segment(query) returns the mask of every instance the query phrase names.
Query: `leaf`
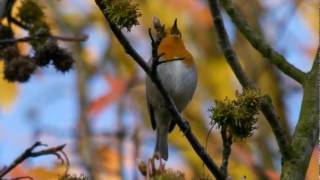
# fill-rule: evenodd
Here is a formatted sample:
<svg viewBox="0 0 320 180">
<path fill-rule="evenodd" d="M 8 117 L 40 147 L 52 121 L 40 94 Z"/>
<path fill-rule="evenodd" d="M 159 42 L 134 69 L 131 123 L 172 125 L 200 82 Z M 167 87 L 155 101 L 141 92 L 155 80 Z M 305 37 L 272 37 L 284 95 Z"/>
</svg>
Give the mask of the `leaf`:
<svg viewBox="0 0 320 180">
<path fill-rule="evenodd" d="M 244 179 L 244 178 L 249 180 L 254 179 L 258 179 L 253 170 L 248 166 L 240 162 L 238 162 L 230 161 L 229 170 L 229 174 L 232 178 L 233 179 Z"/>
<path fill-rule="evenodd" d="M 28 169 L 24 166 L 20 164 L 21 165 L 19 165 L 9 172 L 9 174 L 11 177 L 15 177 L 28 176 Z"/>
<path fill-rule="evenodd" d="M 319 156 L 320 148 L 317 148 L 317 146 L 314 150 L 310 160 L 309 165 L 307 172 L 307 180 L 315 180 L 319 179 L 319 162 L 318 164 Z"/>
<path fill-rule="evenodd" d="M 61 167 L 57 167 L 53 169 L 49 169 L 42 167 L 37 167 L 32 169 L 28 172 L 29 176 L 33 177 L 34 179 L 38 179 L 55 180 L 64 173 L 64 169 L 61 165 Z"/>
<path fill-rule="evenodd" d="M 95 115 L 99 114 L 102 110 L 117 100 L 123 95 L 127 88 L 127 81 L 119 78 L 116 78 L 108 76 L 104 78 L 107 82 L 110 88 L 111 89 L 102 96 L 93 101 L 89 106 L 88 111 L 90 115 Z"/>
<path fill-rule="evenodd" d="M 272 170 L 266 170 L 265 173 L 269 180 L 279 180 L 280 178 L 280 174 Z"/>
<path fill-rule="evenodd" d="M 98 156 L 100 159 L 101 164 L 104 170 L 105 169 L 107 172 L 112 173 L 116 173 L 120 170 L 119 167 L 120 166 L 119 161 L 120 161 L 119 156 L 119 152 L 111 147 L 107 146 L 102 146 L 104 147 L 100 147 L 97 151 Z"/>
<path fill-rule="evenodd" d="M 215 99 L 222 99 L 226 96 L 233 98 L 235 97 L 234 89 L 236 89 L 238 84 L 237 85 L 238 82 L 235 77 L 229 66 L 224 59 L 225 58 L 221 56 L 221 57 L 213 59 L 211 59 L 205 62 L 200 62 L 200 60 L 197 64 L 199 80 L 199 85 L 201 84 L 205 89 L 209 95 Z"/>
<path fill-rule="evenodd" d="M 36 180 L 40 179 L 53 180 L 57 180 L 59 176 L 62 176 L 65 172 L 66 167 L 64 166 L 58 165 L 52 168 L 46 168 L 41 166 L 35 167 L 28 167 L 27 165 L 23 164 L 22 164 L 13 169 L 9 174 L 12 178 L 22 177 L 26 176 L 31 177 Z"/>
<path fill-rule="evenodd" d="M 0 98 L 0 108 L 5 110 L 9 110 L 14 102 L 15 102 L 18 91 L 17 89 L 17 85 L 13 83 L 10 83 L 4 79 L 3 74 L 4 63 L 1 59 L 0 61 Z"/>
</svg>

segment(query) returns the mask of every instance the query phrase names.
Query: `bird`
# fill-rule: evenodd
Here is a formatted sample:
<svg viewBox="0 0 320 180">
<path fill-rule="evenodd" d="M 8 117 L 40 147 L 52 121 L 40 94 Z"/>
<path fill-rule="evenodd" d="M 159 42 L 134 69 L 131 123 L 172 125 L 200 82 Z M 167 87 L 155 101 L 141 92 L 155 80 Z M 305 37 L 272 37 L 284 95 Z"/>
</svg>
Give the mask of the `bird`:
<svg viewBox="0 0 320 180">
<path fill-rule="evenodd" d="M 172 27 L 165 30 L 165 34 L 160 43 L 158 49 L 158 53 L 161 54 L 159 62 L 163 62 L 157 67 L 157 74 L 164 88 L 173 100 L 179 112 L 182 112 L 186 107 L 192 98 L 197 85 L 197 70 L 191 53 L 186 48 L 180 31 L 177 24 L 177 19 L 175 19 Z M 152 128 L 156 131 L 156 142 L 154 154 L 160 156 L 161 159 L 168 160 L 168 135 L 174 128 L 176 123 L 172 115 L 166 107 L 166 103 L 158 89 L 148 76 L 146 79 L 146 96 L 148 109 L 151 121 Z M 151 58 L 148 63 L 150 65 L 153 63 Z M 181 59 L 177 60 L 172 61 L 172 59 Z"/>
</svg>

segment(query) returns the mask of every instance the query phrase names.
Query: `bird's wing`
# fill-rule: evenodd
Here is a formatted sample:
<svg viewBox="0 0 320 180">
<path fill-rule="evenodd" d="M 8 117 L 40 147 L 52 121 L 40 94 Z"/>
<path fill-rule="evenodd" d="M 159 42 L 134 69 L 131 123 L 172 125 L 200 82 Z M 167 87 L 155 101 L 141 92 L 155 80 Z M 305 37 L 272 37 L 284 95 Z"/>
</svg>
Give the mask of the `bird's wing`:
<svg viewBox="0 0 320 180">
<path fill-rule="evenodd" d="M 156 128 L 156 123 L 154 110 L 149 100 L 148 93 L 147 96 L 147 104 L 150 117 L 151 123 L 153 130 L 157 129 Z"/>
</svg>

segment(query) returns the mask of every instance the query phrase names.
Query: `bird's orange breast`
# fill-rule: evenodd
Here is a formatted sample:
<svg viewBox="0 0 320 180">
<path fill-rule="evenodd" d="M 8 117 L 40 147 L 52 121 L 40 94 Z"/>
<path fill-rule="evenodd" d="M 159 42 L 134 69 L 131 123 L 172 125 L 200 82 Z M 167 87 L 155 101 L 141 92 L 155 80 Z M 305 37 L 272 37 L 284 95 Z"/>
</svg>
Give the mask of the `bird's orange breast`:
<svg viewBox="0 0 320 180">
<path fill-rule="evenodd" d="M 163 39 L 160 44 L 159 49 L 159 54 L 165 53 L 164 54 L 161 58 L 161 60 L 165 60 L 164 61 L 177 58 L 185 58 L 181 61 L 184 63 L 188 66 L 192 66 L 194 63 L 192 55 L 189 52 L 185 47 L 183 42 L 181 38 L 179 37 L 174 37 L 171 36 L 163 38 Z"/>
</svg>

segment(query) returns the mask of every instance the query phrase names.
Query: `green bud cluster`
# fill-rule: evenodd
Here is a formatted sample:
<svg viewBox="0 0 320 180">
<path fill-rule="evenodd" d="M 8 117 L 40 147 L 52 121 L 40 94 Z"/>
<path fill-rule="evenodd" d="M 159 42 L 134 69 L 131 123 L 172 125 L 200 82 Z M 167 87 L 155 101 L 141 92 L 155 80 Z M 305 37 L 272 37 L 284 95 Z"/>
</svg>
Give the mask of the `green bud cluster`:
<svg viewBox="0 0 320 180">
<path fill-rule="evenodd" d="M 141 14 L 138 9 L 138 4 L 133 2 L 130 0 L 104 0 L 105 8 L 104 12 L 108 17 L 112 23 L 116 24 L 120 29 L 126 28 L 129 32 L 130 31 L 132 27 L 139 24 L 138 19 L 141 15 Z"/>
<path fill-rule="evenodd" d="M 216 101 L 216 106 L 209 109 L 211 113 L 210 117 L 211 121 L 210 124 L 219 128 L 225 128 L 228 132 L 233 138 L 235 140 L 239 139 L 241 140 L 246 138 L 252 136 L 253 130 L 257 128 L 255 125 L 257 121 L 256 114 L 257 116 L 260 104 L 260 95 L 259 91 L 253 90 L 245 90 L 241 94 L 236 91 L 236 100 L 231 100 L 226 98 L 222 101 Z"/>
</svg>

